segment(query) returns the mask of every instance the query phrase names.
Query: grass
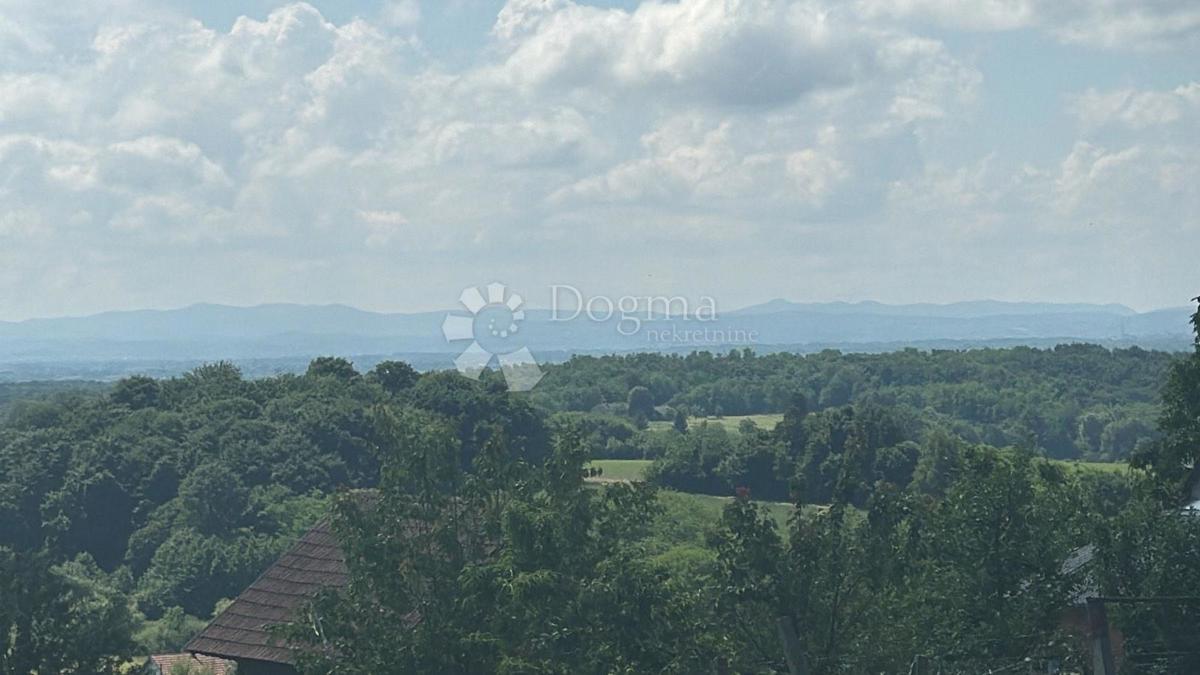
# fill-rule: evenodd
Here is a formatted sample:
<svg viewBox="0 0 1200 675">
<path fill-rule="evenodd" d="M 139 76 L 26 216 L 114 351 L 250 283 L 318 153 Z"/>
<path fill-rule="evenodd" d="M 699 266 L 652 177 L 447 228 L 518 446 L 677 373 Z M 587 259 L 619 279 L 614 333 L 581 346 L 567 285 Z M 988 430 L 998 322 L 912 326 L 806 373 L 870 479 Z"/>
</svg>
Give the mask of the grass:
<svg viewBox="0 0 1200 675">
<path fill-rule="evenodd" d="M 701 518 L 715 524 L 719 519 L 724 506 L 731 502 L 734 497 L 725 497 L 710 495 L 678 492 L 670 490 L 661 490 L 658 497 L 668 506 L 668 512 L 684 509 Z M 778 502 L 757 502 L 765 507 L 781 532 L 786 531 L 787 522 L 794 508 L 791 504 Z M 820 507 L 805 505 L 805 509 L 815 509 Z"/>
<path fill-rule="evenodd" d="M 671 521 L 688 530 L 702 529 L 703 526 L 714 524 L 719 520 L 722 509 L 733 498 L 729 496 L 720 496 L 679 492 L 665 489 L 659 492 L 659 499 L 664 503 Z M 644 479 L 646 471 L 651 463 L 651 460 L 592 460 L 588 466 L 603 468 L 603 474 L 596 481 L 639 481 Z M 783 532 L 792 511 L 792 504 L 777 502 L 758 502 L 764 505 Z M 806 506 L 805 508 L 819 508 Z"/>
<path fill-rule="evenodd" d="M 783 413 L 769 413 L 767 414 L 760 414 L 737 416 L 711 417 L 690 417 L 688 421 L 689 427 L 694 427 L 704 423 L 711 425 L 721 425 L 729 431 L 736 431 L 743 420 L 749 420 L 755 423 L 758 427 L 768 430 L 773 429 L 783 418 Z M 673 424 L 670 420 L 650 422 L 649 429 L 660 431 L 671 429 Z"/>
<path fill-rule="evenodd" d="M 644 480 L 645 474 L 652 460 L 592 460 L 588 466 L 603 468 L 603 473 L 599 480 L 636 481 Z M 1123 462 L 1106 462 L 1059 460 L 1049 460 L 1053 463 L 1060 465 L 1069 471 L 1119 474 L 1131 470 L 1128 464 Z"/>
<path fill-rule="evenodd" d="M 679 492 L 663 488 L 658 494 L 665 510 L 657 527 L 665 540 L 681 543 L 702 541 L 704 532 L 715 527 L 719 521 L 722 510 L 733 497 Z M 603 474 L 598 481 L 643 481 L 651 460 L 593 460 L 588 466 L 603 468 Z M 1085 472 L 1118 473 L 1129 470 L 1128 464 L 1116 462 L 1095 462 L 1051 460 L 1070 471 Z M 791 504 L 778 502 L 758 502 L 764 505 L 782 534 L 787 533 L 787 523 L 793 508 Z M 815 505 L 805 505 L 804 510 L 823 508 Z"/>
<path fill-rule="evenodd" d="M 743 420 L 749 420 L 755 423 L 759 428 L 769 430 L 774 429 L 783 419 L 783 413 L 769 413 L 742 416 L 708 417 L 689 417 L 689 427 L 694 427 L 703 423 L 721 425 L 728 431 L 735 432 Z M 1049 460 L 1054 463 L 1061 465 L 1070 471 L 1093 472 L 1119 474 L 1130 470 L 1128 463 L 1120 461 L 1114 462 L 1083 461 L 1077 460 Z M 656 431 L 664 431 L 672 428 L 672 423 L 668 421 L 656 421 L 650 423 L 649 428 Z M 605 476 L 609 476 L 609 469 L 605 468 Z M 636 480 L 636 478 L 621 478 L 631 480 Z"/>
<path fill-rule="evenodd" d="M 1117 474 L 1126 472 L 1132 470 L 1130 466 L 1124 462 L 1105 462 L 1085 461 L 1063 460 L 1050 460 L 1054 463 L 1063 466 L 1069 471 L 1088 472 L 1111 473 Z"/>
<path fill-rule="evenodd" d="M 651 463 L 651 460 L 594 460 L 588 463 L 588 467 L 600 468 L 603 472 L 599 479 L 604 480 L 627 481 L 639 481 L 644 480 L 645 474 Z"/>
</svg>

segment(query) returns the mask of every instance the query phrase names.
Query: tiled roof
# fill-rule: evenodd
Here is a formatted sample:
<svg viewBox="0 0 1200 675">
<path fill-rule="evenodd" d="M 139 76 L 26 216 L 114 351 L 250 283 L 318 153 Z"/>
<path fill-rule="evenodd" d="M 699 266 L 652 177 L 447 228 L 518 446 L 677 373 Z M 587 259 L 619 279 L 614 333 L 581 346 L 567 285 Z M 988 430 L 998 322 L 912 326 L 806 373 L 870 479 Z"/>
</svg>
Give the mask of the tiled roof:
<svg viewBox="0 0 1200 675">
<path fill-rule="evenodd" d="M 1071 578 L 1075 585 L 1072 590 L 1070 600 L 1072 605 L 1079 606 L 1085 605 L 1089 597 L 1096 597 L 1099 593 L 1099 588 L 1091 569 L 1092 564 L 1097 554 L 1097 547 L 1093 544 L 1088 544 L 1072 551 L 1061 567 L 1060 572 L 1063 576 Z"/>
<path fill-rule="evenodd" d="M 293 663 L 293 652 L 269 633 L 269 627 L 292 620 L 296 611 L 323 589 L 346 587 L 348 574 L 342 552 L 326 520 L 313 527 L 185 646 L 185 651 L 234 659 L 248 659 L 287 664 Z"/>
<path fill-rule="evenodd" d="M 170 675 L 172 667 L 183 662 L 193 667 L 208 668 L 215 675 L 225 675 L 233 671 L 233 663 L 223 659 L 200 654 L 181 653 L 177 654 L 154 655 L 150 657 L 150 661 L 162 675 Z"/>
</svg>

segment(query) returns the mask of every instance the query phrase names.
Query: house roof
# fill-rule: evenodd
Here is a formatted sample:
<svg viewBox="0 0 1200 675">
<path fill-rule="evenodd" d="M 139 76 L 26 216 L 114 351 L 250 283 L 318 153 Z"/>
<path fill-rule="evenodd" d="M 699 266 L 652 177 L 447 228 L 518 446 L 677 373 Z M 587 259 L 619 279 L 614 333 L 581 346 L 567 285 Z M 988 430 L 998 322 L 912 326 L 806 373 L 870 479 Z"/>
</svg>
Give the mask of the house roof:
<svg viewBox="0 0 1200 675">
<path fill-rule="evenodd" d="M 1097 596 L 1099 592 L 1099 587 L 1092 568 L 1097 555 L 1097 548 L 1095 544 L 1088 544 L 1072 551 L 1061 567 L 1060 572 L 1063 576 L 1073 579 L 1074 585 L 1071 590 L 1070 601 L 1073 606 L 1085 606 L 1088 598 Z"/>
<path fill-rule="evenodd" d="M 151 664 L 163 675 L 170 675 L 172 668 L 178 664 L 186 664 L 190 666 L 210 669 L 213 675 L 226 675 L 233 672 L 234 663 L 220 658 L 199 654 L 181 653 L 175 654 L 154 655 L 150 657 Z"/>
<path fill-rule="evenodd" d="M 315 525 L 183 648 L 189 652 L 238 660 L 246 659 L 287 664 L 293 663 L 293 652 L 269 633 L 270 627 L 287 622 L 294 617 L 295 612 L 322 590 L 329 588 L 344 588 L 348 581 L 348 573 L 343 554 L 326 519 Z"/>
<path fill-rule="evenodd" d="M 1196 462 L 1190 470 L 1185 483 L 1185 501 L 1194 507 L 1195 503 L 1200 501 L 1200 462 Z"/>
</svg>

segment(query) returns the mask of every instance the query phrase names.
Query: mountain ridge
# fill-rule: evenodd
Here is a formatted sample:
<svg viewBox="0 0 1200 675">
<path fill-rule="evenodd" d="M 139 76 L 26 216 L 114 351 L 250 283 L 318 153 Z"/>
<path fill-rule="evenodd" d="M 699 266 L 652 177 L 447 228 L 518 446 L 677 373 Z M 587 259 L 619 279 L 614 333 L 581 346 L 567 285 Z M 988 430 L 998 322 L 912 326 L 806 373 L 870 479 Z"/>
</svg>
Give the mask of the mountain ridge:
<svg viewBox="0 0 1200 675">
<path fill-rule="evenodd" d="M 1118 304 L 1050 303 L 1019 303 L 988 300 L 943 304 L 890 305 L 876 302 L 797 303 L 779 299 L 718 314 L 715 319 L 646 317 L 644 310 L 623 319 L 616 313 L 605 321 L 591 321 L 584 313 L 570 321 L 555 320 L 549 309 L 527 309 L 518 337 L 536 355 L 658 351 L 723 350 L 750 347 L 774 351 L 809 351 L 828 347 L 848 351 L 905 346 L 966 348 L 996 344 L 1042 346 L 1065 342 L 1087 342 L 1115 346 L 1185 349 L 1191 344 L 1190 307 L 1179 307 L 1140 312 Z M 223 360 L 281 360 L 291 364 L 315 355 L 438 355 L 428 363 L 448 364 L 469 342 L 447 342 L 441 331 L 446 314 L 468 315 L 464 308 L 412 313 L 373 312 L 342 304 L 311 305 L 284 303 L 243 306 L 199 303 L 176 309 L 119 310 L 78 317 L 39 318 L 16 322 L 0 322 L 0 365 L 41 364 L 55 374 L 70 378 L 99 369 L 106 373 L 126 373 L 134 364 Z M 0 367 L 0 374 L 23 370 Z"/>
</svg>

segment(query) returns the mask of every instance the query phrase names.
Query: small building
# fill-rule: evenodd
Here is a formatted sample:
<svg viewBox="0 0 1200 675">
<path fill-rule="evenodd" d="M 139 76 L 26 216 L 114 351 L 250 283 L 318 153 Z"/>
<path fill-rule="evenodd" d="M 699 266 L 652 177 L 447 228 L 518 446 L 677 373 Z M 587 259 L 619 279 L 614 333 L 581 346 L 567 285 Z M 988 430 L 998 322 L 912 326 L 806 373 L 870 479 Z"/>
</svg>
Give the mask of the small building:
<svg viewBox="0 0 1200 675">
<path fill-rule="evenodd" d="M 147 670 L 150 675 L 171 675 L 173 669 L 181 665 L 186 666 L 194 673 L 211 673 L 211 675 L 228 675 L 234 672 L 234 665 L 232 661 L 210 656 L 187 653 L 176 654 L 154 655 L 150 657 Z"/>
<path fill-rule="evenodd" d="M 327 520 L 323 520 L 307 532 L 183 648 L 197 659 L 231 660 L 237 667 L 237 675 L 296 675 L 294 650 L 283 644 L 271 632 L 271 627 L 290 622 L 302 608 L 322 590 L 344 588 L 348 582 L 348 573 L 343 554 Z"/>
</svg>

